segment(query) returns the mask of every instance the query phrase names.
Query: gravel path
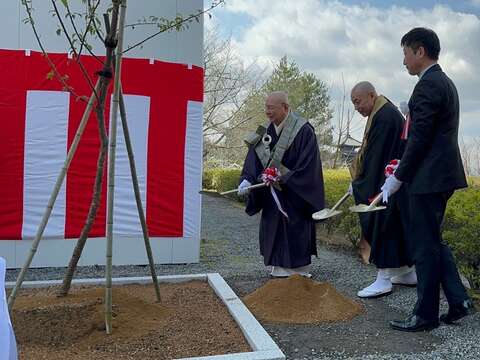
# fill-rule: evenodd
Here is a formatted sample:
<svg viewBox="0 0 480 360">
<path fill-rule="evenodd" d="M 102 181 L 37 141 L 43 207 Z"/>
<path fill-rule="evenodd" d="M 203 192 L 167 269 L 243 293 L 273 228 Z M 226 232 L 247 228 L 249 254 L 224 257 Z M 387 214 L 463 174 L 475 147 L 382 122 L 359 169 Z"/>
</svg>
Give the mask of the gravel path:
<svg viewBox="0 0 480 360">
<path fill-rule="evenodd" d="M 392 295 L 381 299 L 371 300 L 358 300 L 365 306 L 366 312 L 349 322 L 320 325 L 283 325 L 263 324 L 289 359 L 404 359 L 409 360 L 438 359 L 480 359 L 480 313 L 465 319 L 457 326 L 442 326 L 430 332 L 416 333 L 401 333 L 388 329 L 388 320 L 405 317 L 412 310 L 415 300 L 415 289 L 396 287 Z M 239 296 L 244 296 L 262 285 L 269 280 L 258 247 L 258 216 L 250 217 L 245 214 L 241 205 L 227 199 L 210 196 L 203 196 L 201 261 L 197 264 L 167 265 L 157 265 L 157 275 L 192 273 L 219 272 Z M 355 255 L 349 252 L 320 246 L 318 258 L 313 259 L 312 273 L 314 280 L 330 282 L 342 293 L 354 299 L 357 290 L 372 282 L 376 273 L 375 268 L 361 264 Z M 64 268 L 31 269 L 27 274 L 27 280 L 60 279 L 63 274 Z M 113 277 L 130 276 L 149 276 L 148 266 L 118 266 L 113 269 Z M 104 266 L 80 267 L 75 277 L 81 278 L 104 277 Z M 7 272 L 7 281 L 14 281 L 19 271 L 11 270 Z M 442 303 L 443 311 L 447 308 Z"/>
</svg>

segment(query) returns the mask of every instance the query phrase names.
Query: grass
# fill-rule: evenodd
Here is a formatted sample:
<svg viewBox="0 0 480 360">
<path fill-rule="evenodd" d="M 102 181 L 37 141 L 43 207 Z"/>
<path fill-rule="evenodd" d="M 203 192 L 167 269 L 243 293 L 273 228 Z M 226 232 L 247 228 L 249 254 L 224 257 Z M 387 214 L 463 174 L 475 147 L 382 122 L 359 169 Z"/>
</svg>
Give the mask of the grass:
<svg viewBox="0 0 480 360">
<path fill-rule="evenodd" d="M 478 187 L 480 186 L 480 176 L 469 176 L 467 180 L 469 185 L 469 186 Z"/>
</svg>

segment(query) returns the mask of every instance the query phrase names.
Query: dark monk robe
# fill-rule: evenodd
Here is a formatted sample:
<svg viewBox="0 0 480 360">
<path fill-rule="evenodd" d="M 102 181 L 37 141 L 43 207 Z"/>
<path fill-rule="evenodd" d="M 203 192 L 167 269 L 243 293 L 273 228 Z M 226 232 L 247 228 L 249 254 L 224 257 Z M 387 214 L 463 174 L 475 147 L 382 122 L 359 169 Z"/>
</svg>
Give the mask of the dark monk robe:
<svg viewBox="0 0 480 360">
<path fill-rule="evenodd" d="M 271 136 L 271 141 L 266 152 L 270 154 L 270 166 L 278 167 L 281 173 L 280 182 L 281 190 L 275 190 L 282 208 L 287 214 L 288 218 L 281 213 L 271 193 L 270 187 L 261 188 L 250 191 L 247 201 L 246 211 L 250 216 L 262 211 L 259 236 L 261 254 L 264 258 L 265 266 L 278 266 L 286 268 L 296 268 L 311 264 L 311 255 L 317 255 L 314 221 L 311 214 L 324 208 L 324 193 L 322 167 L 317 141 L 313 127 L 307 122 L 294 113 L 290 112 L 279 135 L 272 123 L 268 126 L 266 133 Z M 264 145 L 260 139 L 250 145 L 242 171 L 241 180 L 245 179 L 253 184 L 261 182 L 260 177 L 267 163 L 262 163 Z M 274 153 L 280 146 L 276 147 L 277 143 L 282 144 L 279 138 L 287 135 L 290 131 L 290 140 L 284 143 L 285 150 L 276 153 L 284 152 L 280 159 L 275 159 Z M 297 127 L 292 130 L 291 123 L 296 121 Z"/>
<path fill-rule="evenodd" d="M 380 189 L 385 180 L 384 169 L 391 160 L 401 158 L 405 144 L 405 140 L 401 140 L 404 118 L 395 106 L 389 100 L 382 96 L 378 96 L 371 114 L 367 122 L 362 146 L 350 169 L 352 180 L 353 193 L 356 204 L 368 204 L 373 197 L 381 191 Z M 386 210 L 367 213 L 359 213 L 362 234 L 371 247 L 370 260 L 378 268 L 396 268 L 411 264 L 404 234 L 405 218 L 400 214 L 398 201 L 402 201 L 402 194 L 398 193 L 389 199 L 388 205 Z"/>
</svg>

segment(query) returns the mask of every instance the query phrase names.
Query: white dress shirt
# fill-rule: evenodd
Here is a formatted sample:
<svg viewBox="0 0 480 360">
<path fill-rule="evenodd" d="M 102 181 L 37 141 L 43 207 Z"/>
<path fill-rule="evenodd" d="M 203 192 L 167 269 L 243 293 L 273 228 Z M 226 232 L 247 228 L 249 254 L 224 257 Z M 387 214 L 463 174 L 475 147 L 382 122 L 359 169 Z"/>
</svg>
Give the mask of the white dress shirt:
<svg viewBox="0 0 480 360">
<path fill-rule="evenodd" d="M 419 73 L 418 75 L 419 81 L 423 76 L 429 69 L 435 65 L 437 65 L 437 63 L 434 63 L 432 64 Z"/>
<path fill-rule="evenodd" d="M 274 124 L 275 131 L 277 135 L 278 136 L 279 136 L 284 127 L 285 123 L 285 121 L 290 114 L 290 109 L 286 116 L 278 126 Z"/>
</svg>

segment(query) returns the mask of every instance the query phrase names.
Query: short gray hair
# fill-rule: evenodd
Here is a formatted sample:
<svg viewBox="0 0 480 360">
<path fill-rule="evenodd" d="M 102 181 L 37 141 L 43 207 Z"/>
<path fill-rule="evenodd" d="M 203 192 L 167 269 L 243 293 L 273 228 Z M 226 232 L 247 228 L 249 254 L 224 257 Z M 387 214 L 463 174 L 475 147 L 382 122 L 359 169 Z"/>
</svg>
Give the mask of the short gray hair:
<svg viewBox="0 0 480 360">
<path fill-rule="evenodd" d="M 372 83 L 371 83 L 368 81 L 362 81 L 358 83 L 352 88 L 351 93 L 352 93 L 356 91 L 361 92 L 371 92 L 375 94 L 376 96 L 376 90 Z"/>
<path fill-rule="evenodd" d="M 272 98 L 276 100 L 281 103 L 283 103 L 289 105 L 288 94 L 286 91 L 273 91 L 275 92 L 271 92 L 268 96 L 270 98 Z"/>
</svg>

